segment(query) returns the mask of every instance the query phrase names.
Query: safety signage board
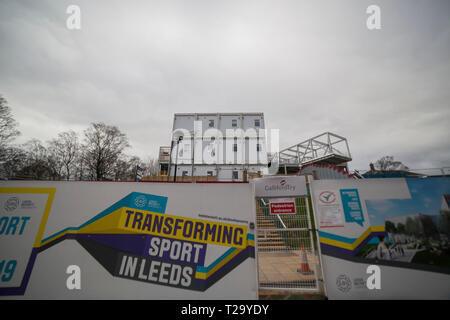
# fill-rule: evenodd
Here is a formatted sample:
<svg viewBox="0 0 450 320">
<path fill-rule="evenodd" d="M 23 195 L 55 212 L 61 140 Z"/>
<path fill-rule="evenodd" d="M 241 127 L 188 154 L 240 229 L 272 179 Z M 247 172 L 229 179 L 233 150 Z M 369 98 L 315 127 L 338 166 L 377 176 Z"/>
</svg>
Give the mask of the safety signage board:
<svg viewBox="0 0 450 320">
<path fill-rule="evenodd" d="M 269 202 L 270 210 L 270 214 L 296 214 L 296 211 L 295 198 L 274 198 L 276 199 L 271 199 Z"/>
</svg>

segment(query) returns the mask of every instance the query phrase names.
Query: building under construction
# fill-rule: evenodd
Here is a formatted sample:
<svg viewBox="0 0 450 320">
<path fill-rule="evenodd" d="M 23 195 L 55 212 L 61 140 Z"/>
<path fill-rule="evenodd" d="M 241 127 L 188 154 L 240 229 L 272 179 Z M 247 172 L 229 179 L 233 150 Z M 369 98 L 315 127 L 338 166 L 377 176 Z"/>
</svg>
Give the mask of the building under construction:
<svg viewBox="0 0 450 320">
<path fill-rule="evenodd" d="M 174 115 L 171 146 L 160 148 L 159 164 L 161 175 L 166 174 L 169 180 L 178 181 L 188 181 L 197 180 L 205 177 L 212 181 L 245 181 L 251 175 L 261 175 L 268 164 L 266 148 L 264 114 L 260 113 L 178 113 Z"/>
<path fill-rule="evenodd" d="M 349 178 L 348 162 L 352 160 L 347 139 L 334 133 L 326 132 L 289 147 L 273 153 L 268 152 L 264 117 L 264 113 L 185 113 L 174 115 L 171 145 L 160 147 L 159 156 L 160 175 L 167 180 L 179 181 L 203 178 L 213 181 L 246 181 L 249 176 L 260 176 L 269 172 L 286 175 L 295 174 L 316 174 L 323 178 Z"/>
</svg>

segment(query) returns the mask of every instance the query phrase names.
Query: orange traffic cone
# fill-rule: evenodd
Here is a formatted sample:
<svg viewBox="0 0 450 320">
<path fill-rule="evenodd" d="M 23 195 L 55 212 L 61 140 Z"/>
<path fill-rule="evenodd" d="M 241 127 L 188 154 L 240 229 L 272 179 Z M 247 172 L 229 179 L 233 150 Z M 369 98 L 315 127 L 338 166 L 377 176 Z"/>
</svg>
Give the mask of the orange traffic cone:
<svg viewBox="0 0 450 320">
<path fill-rule="evenodd" d="M 298 269 L 296 270 L 300 273 L 305 274 L 312 274 L 313 272 L 314 271 L 310 270 L 305 249 L 303 244 L 302 243 L 301 261 L 301 267 Z"/>
</svg>

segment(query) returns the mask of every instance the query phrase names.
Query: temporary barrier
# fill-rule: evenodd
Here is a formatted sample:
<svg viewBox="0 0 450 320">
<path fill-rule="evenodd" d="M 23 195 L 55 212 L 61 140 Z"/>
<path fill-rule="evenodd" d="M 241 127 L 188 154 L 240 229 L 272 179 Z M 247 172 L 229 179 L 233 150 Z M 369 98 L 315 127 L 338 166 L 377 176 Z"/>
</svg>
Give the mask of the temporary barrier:
<svg viewBox="0 0 450 320">
<path fill-rule="evenodd" d="M 257 227 L 257 246 L 259 285 L 261 289 L 285 289 L 308 291 L 319 291 L 319 256 L 316 252 L 315 235 L 312 224 L 305 179 L 303 176 L 293 176 L 285 177 L 275 176 L 277 177 L 254 179 L 255 187 Z"/>
<path fill-rule="evenodd" d="M 314 211 L 319 232 L 325 283 L 328 297 L 332 299 L 450 299 L 450 253 L 449 249 L 450 227 L 450 178 L 414 178 L 339 180 L 320 180 L 312 182 L 311 189 Z"/>
<path fill-rule="evenodd" d="M 307 257 L 306 251 L 304 246 L 302 243 L 301 254 L 301 266 L 297 271 L 301 273 L 302 274 L 313 274 L 313 272 L 309 267 L 309 263 Z"/>
<path fill-rule="evenodd" d="M 0 183 L 0 296 L 16 298 L 43 299 L 258 299 L 254 235 L 255 213 L 252 184 L 202 184 L 85 182 L 30 182 L 8 181 Z"/>
</svg>

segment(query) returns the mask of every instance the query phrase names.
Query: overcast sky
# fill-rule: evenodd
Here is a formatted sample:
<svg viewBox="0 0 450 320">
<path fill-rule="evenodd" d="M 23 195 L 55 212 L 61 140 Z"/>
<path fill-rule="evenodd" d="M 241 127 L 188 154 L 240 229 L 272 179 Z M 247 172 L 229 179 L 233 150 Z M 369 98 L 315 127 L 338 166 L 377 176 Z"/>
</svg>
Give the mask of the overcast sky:
<svg viewBox="0 0 450 320">
<path fill-rule="evenodd" d="M 157 156 L 159 145 L 169 145 L 173 114 L 177 112 L 264 112 L 267 128 L 280 129 L 280 147 L 284 148 L 326 131 L 347 137 L 353 158 L 350 168 L 363 169 L 384 155 L 391 155 L 412 168 L 432 168 L 450 165 L 450 0 L 330 1 L 200 0 L 122 1 L 104 0 L 86 1 L 0 0 L 0 92 L 8 101 L 22 134 L 17 144 L 35 138 L 45 141 L 70 128 L 81 133 L 90 123 L 99 121 L 118 126 L 129 138 L 132 148 L 127 152 L 142 157 Z M 72 3 L 81 8 L 81 31 L 66 28 L 67 8 Z M 381 30 L 368 30 L 366 7 L 376 3 L 381 9 Z"/>
</svg>

